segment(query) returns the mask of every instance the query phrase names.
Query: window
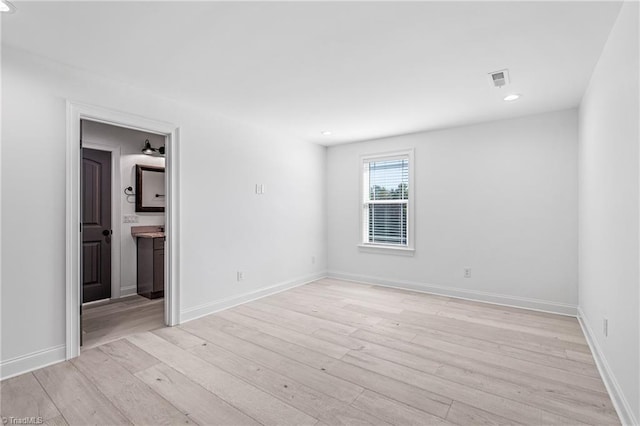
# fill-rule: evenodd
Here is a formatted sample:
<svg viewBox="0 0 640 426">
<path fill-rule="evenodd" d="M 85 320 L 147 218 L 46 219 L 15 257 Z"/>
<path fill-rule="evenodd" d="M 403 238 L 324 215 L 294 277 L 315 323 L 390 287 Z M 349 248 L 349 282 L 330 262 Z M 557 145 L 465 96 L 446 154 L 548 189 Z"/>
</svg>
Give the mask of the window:
<svg viewBox="0 0 640 426">
<path fill-rule="evenodd" d="M 362 229 L 362 246 L 369 247 L 384 247 L 398 249 L 412 249 L 412 243 L 410 235 L 412 215 L 411 211 L 412 193 L 410 174 L 412 159 L 412 152 L 404 152 L 385 155 L 364 157 L 362 163 L 362 192 L 363 200 Z"/>
</svg>

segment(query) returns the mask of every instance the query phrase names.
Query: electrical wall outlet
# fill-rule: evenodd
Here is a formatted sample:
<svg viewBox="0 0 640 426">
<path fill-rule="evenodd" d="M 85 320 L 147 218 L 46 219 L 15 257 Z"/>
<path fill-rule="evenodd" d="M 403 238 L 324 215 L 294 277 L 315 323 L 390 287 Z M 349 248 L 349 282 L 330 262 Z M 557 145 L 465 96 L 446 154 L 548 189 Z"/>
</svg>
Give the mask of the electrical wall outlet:
<svg viewBox="0 0 640 426">
<path fill-rule="evenodd" d="M 471 278 L 471 268 L 464 268 L 464 277 L 467 278 Z"/>
<path fill-rule="evenodd" d="M 136 215 L 124 215 L 123 219 L 123 223 L 138 223 L 139 219 L 140 218 Z"/>
<path fill-rule="evenodd" d="M 603 318 L 603 335 L 606 337 L 608 337 L 608 318 L 604 317 L 606 318 Z"/>
<path fill-rule="evenodd" d="M 256 190 L 255 188 L 256 194 L 261 195 L 265 193 L 265 185 L 263 184 L 256 184 Z"/>
<path fill-rule="evenodd" d="M 237 274 L 237 280 L 238 282 L 244 280 L 244 273 L 242 271 L 238 271 Z"/>
</svg>

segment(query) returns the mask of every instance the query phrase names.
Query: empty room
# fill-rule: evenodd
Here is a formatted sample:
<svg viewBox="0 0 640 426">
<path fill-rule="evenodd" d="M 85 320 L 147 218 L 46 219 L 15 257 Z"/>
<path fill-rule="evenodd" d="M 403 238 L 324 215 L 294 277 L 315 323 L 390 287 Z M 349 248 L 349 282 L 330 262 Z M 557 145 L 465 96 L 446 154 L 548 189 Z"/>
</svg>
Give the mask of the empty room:
<svg viewBox="0 0 640 426">
<path fill-rule="evenodd" d="M 256 1 L 1 1 L 0 416 L 3 424 L 94 425 L 522 425 L 640 425 L 640 58 L 639 1 Z"/>
</svg>

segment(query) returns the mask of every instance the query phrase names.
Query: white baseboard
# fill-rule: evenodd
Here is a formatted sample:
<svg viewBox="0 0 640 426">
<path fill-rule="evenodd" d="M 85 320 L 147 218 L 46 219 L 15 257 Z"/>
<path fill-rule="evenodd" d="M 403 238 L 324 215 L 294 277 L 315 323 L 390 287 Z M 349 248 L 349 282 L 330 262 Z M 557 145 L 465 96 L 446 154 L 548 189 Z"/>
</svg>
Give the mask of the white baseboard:
<svg viewBox="0 0 640 426">
<path fill-rule="evenodd" d="M 213 313 L 217 312 L 245 303 L 268 296 L 324 278 L 327 276 L 326 271 L 297 278 L 264 288 L 237 296 L 185 309 L 180 312 L 180 323 L 184 323 Z"/>
<path fill-rule="evenodd" d="M 377 285 L 451 297 L 494 304 L 565 315 L 572 316 L 577 316 L 577 307 L 574 305 L 542 300 L 487 292 L 477 291 L 452 287 L 401 280 L 380 278 L 371 276 L 367 276 L 336 271 L 329 271 L 328 276 L 332 278 Z"/>
<path fill-rule="evenodd" d="M 589 324 L 586 320 L 584 313 L 580 307 L 578 307 L 578 320 L 582 329 L 595 360 L 598 369 L 620 419 L 623 425 L 628 426 L 636 426 L 639 424 L 633 413 L 633 412 L 608 363 L 601 349 Z"/>
<path fill-rule="evenodd" d="M 137 287 L 138 286 L 134 285 L 133 286 L 121 287 L 120 290 L 120 298 L 129 296 L 137 294 Z"/>
<path fill-rule="evenodd" d="M 0 362 L 0 380 L 6 379 L 26 373 L 56 363 L 66 360 L 66 346 L 64 344 L 27 354 Z"/>
</svg>

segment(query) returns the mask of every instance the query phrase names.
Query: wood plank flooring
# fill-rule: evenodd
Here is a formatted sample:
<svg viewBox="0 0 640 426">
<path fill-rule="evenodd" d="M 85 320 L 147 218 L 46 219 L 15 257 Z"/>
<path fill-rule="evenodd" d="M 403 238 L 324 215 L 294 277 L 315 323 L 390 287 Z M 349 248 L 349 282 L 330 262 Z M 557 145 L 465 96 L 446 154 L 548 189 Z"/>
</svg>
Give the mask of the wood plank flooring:
<svg viewBox="0 0 640 426">
<path fill-rule="evenodd" d="M 83 345 L 81 350 L 86 350 L 121 338 L 136 333 L 153 330 L 164 327 L 164 298 L 150 299 L 137 295 L 83 306 L 82 328 L 83 332 Z"/>
<path fill-rule="evenodd" d="M 39 416 L 48 424 L 84 424 L 319 425 L 512 425 L 620 425 L 576 318 L 329 279 L 322 280 L 174 327 L 142 332 L 83 351 L 81 357 L 1 382 L 1 415 L 14 417 Z M 102 308 L 104 316 L 112 308 Z"/>
</svg>

